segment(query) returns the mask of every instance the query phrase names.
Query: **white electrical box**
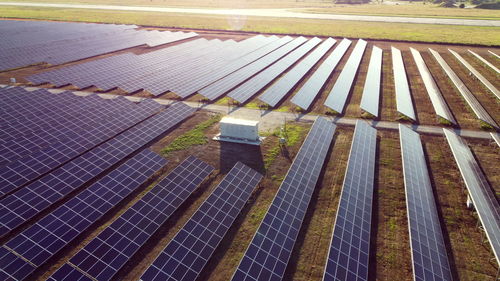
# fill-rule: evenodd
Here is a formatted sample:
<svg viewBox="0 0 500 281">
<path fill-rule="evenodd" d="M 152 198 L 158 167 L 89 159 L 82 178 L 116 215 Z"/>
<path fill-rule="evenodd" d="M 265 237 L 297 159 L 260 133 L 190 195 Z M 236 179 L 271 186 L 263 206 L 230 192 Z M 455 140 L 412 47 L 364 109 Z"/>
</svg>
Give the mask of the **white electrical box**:
<svg viewBox="0 0 500 281">
<path fill-rule="evenodd" d="M 231 117 L 223 117 L 219 123 L 220 127 L 220 134 L 213 138 L 220 141 L 226 141 L 259 145 L 262 139 L 258 134 L 258 126 L 259 122 L 251 120 L 239 119 Z"/>
</svg>

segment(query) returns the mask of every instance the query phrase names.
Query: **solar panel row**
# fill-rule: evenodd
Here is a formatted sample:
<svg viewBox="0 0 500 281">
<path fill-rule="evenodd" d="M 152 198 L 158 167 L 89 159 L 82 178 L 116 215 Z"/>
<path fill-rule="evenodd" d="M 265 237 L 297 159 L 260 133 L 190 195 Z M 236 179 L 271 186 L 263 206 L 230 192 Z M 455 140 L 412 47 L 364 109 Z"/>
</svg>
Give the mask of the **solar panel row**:
<svg viewBox="0 0 500 281">
<path fill-rule="evenodd" d="M 359 39 L 356 45 L 337 80 L 336 81 L 327 98 L 324 105 L 330 108 L 339 113 L 342 113 L 349 94 L 360 63 L 364 53 L 367 43 L 365 40 Z"/>
<path fill-rule="evenodd" d="M 374 181 L 376 144 L 377 131 L 365 122 L 357 120 L 344 181 L 328 255 L 323 280 L 348 280 L 355 281 L 368 280 L 369 256 L 372 209 Z"/>
<path fill-rule="evenodd" d="M 306 73 L 310 71 L 314 66 L 332 47 L 336 42 L 334 38 L 329 37 L 309 54 L 308 56 L 301 61 L 277 81 L 266 89 L 264 93 L 259 98 L 260 100 L 273 107 L 274 107 L 282 100 L 303 77 Z"/>
<path fill-rule="evenodd" d="M 43 264 L 94 223 L 128 195 L 144 183 L 155 172 L 165 165 L 167 161 L 159 155 L 148 150 L 144 150 L 77 195 L 43 218 L 7 242 L 3 247 L 10 252 L 0 257 L 0 276 L 3 275 L 2 281 L 11 278 L 22 280 L 29 276 L 34 270 Z M 118 252 L 109 252 L 107 258 L 115 258 Z M 17 256 L 12 259 L 12 253 Z"/>
<path fill-rule="evenodd" d="M 195 157 L 191 156 L 186 159 L 149 191 L 138 201 L 77 253 L 62 267 L 51 276 L 48 280 L 75 280 L 74 268 L 82 276 L 89 276 L 97 280 L 110 280 L 138 250 L 191 194 L 214 169 L 213 167 Z"/>
<path fill-rule="evenodd" d="M 244 255 L 231 280 L 281 280 L 285 271 L 305 215 L 333 137 L 336 125 L 320 116 L 314 123 L 292 164 L 276 195 Z"/>
<path fill-rule="evenodd" d="M 233 90 L 226 95 L 241 103 L 245 102 L 274 80 L 278 76 L 285 71 L 312 49 L 321 42 L 321 39 L 314 37 L 267 68 Z"/>
<path fill-rule="evenodd" d="M 500 91 L 491 83 L 471 65 L 460 55 L 456 52 L 450 49 L 449 50 L 457 59 L 460 62 L 474 75 L 498 98 L 500 99 Z"/>
<path fill-rule="evenodd" d="M 362 109 L 376 117 L 378 116 L 379 110 L 379 104 L 381 76 L 382 62 L 382 49 L 375 46 L 373 46 L 368 69 L 361 100 L 360 105 L 361 109 Z"/>
<path fill-rule="evenodd" d="M 352 42 L 347 39 L 343 39 L 330 55 L 326 59 L 304 84 L 293 97 L 291 100 L 292 103 L 300 107 L 307 111 L 315 98 L 320 92 L 327 80 L 338 63 L 340 61 Z"/>
<path fill-rule="evenodd" d="M 407 208 L 410 242 L 412 254 L 412 264 L 414 280 L 418 281 L 431 280 L 453 280 L 449 263 L 445 244 L 431 184 L 419 134 L 399 123 L 400 141 Z"/>
<path fill-rule="evenodd" d="M 495 66 L 491 63 L 478 54 L 472 51 L 473 50 L 468 50 L 469 52 L 482 62 L 495 71 L 495 72 L 500 73 L 500 70 Z"/>
<path fill-rule="evenodd" d="M 416 120 L 412 99 L 406 73 L 401 51 L 397 48 L 391 47 L 392 60 L 396 99 L 397 111 L 402 114 L 413 120 Z"/>
<path fill-rule="evenodd" d="M 229 172 L 188 221 L 174 237 L 141 277 L 140 280 L 184 280 L 188 281 L 195 280 L 202 270 L 246 203 L 254 189 L 263 176 L 239 161 Z"/>
<path fill-rule="evenodd" d="M 439 53 L 431 49 L 428 49 L 431 53 L 438 62 L 444 71 L 451 80 L 456 88 L 479 119 L 498 129 L 499 127 L 494 120 L 483 107 L 467 87 L 441 56 Z"/>
<path fill-rule="evenodd" d="M 114 138 L 94 148 L 37 180 L 6 197 L 0 200 L 0 235 L 4 235 L 22 224 L 71 192 L 83 186 L 86 182 L 100 174 L 132 153 L 182 121 L 193 113 L 194 109 L 182 103 L 177 103 L 169 106 L 166 110 L 131 128 Z"/>
<path fill-rule="evenodd" d="M 499 59 L 500 59 L 500 56 L 499 55 L 495 53 L 490 50 L 488 50 L 488 54 L 489 53 L 495 57 Z"/>
<path fill-rule="evenodd" d="M 304 37 L 299 37 L 284 45 L 264 56 L 258 59 L 212 84 L 198 91 L 202 95 L 208 99 L 213 100 L 218 98 L 238 85 L 264 69 L 307 41 Z"/>
<path fill-rule="evenodd" d="M 452 152 L 468 191 L 470 197 L 476 210 L 498 264 L 500 264 L 500 209 L 499 204 L 495 195 L 485 176 L 470 149 L 463 139 L 462 139 L 449 129 L 443 129 L 444 133 Z"/>
<path fill-rule="evenodd" d="M 435 111 L 438 116 L 445 119 L 454 124 L 456 124 L 456 120 L 454 118 L 452 113 L 442 95 L 440 91 L 424 61 L 419 51 L 415 50 L 417 49 L 409 48 L 415 61 L 419 72 L 422 79 Z"/>
</svg>

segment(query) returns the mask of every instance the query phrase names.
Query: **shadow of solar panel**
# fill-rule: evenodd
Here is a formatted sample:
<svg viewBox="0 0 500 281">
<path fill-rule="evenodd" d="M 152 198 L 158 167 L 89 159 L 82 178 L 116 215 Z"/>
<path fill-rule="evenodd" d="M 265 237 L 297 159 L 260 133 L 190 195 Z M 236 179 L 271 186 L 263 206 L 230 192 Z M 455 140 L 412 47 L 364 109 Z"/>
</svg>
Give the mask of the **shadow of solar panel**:
<svg viewBox="0 0 500 281">
<path fill-rule="evenodd" d="M 74 197 L 48 215 L 7 242 L 3 248 L 23 258 L 23 263 L 32 265 L 33 270 L 42 265 L 76 237 L 142 184 L 158 170 L 168 162 L 159 155 L 148 150 L 144 150 Z M 0 270 L 11 276 L 17 276 L 18 281 L 24 279 L 32 272 L 24 270 L 22 274 L 18 271 L 24 266 L 11 267 L 9 261 L 2 261 Z"/>
<path fill-rule="evenodd" d="M 236 100 L 241 103 L 245 102 L 270 83 L 277 77 L 301 58 L 314 47 L 321 42 L 321 39 L 314 37 L 299 47 L 270 66 L 230 92 L 228 96 Z"/>
<path fill-rule="evenodd" d="M 420 139 L 419 134 L 400 124 L 399 126 L 400 140 L 405 188 L 408 213 L 409 231 L 412 254 L 414 280 L 452 280 L 452 277 L 438 214 L 430 180 L 427 169 L 425 157 Z"/>
<path fill-rule="evenodd" d="M 306 57 L 295 66 L 291 70 L 285 74 L 276 82 L 269 87 L 259 98 L 260 100 L 273 107 L 275 107 L 291 90 L 302 78 L 332 47 L 337 42 L 333 38 L 329 37 Z"/>
<path fill-rule="evenodd" d="M 188 221 L 165 248 L 141 277 L 141 280 L 183 280 L 190 281 L 195 280 L 229 229 L 249 198 L 253 190 L 263 176 L 240 162 L 239 161 L 230 171 Z"/>
<path fill-rule="evenodd" d="M 419 51 L 412 48 L 409 48 L 412 54 L 427 91 L 437 115 L 449 121 L 454 124 L 456 124 L 456 122 L 440 91 L 427 67 Z"/>
<path fill-rule="evenodd" d="M 500 129 L 495 121 L 488 113 L 467 87 L 441 56 L 439 53 L 429 48 L 429 50 L 434 57 L 438 62 L 444 71 L 451 80 L 456 88 L 479 119 L 498 129 Z"/>
<path fill-rule="evenodd" d="M 471 65 L 461 56 L 456 52 L 450 49 L 448 49 L 460 62 L 461 63 L 475 76 L 482 82 L 484 86 L 488 88 L 496 97 L 500 99 L 500 91 L 491 83 L 478 71 Z"/>
<path fill-rule="evenodd" d="M 342 58 L 352 42 L 349 40 L 344 38 L 339 44 L 320 66 L 304 84 L 294 96 L 291 100 L 292 103 L 300 107 L 305 110 L 308 110 L 313 101 L 323 87 L 327 80 L 330 76 L 334 69 Z"/>
<path fill-rule="evenodd" d="M 500 264 L 500 209 L 499 204 L 495 195 L 485 176 L 471 151 L 465 142 L 458 136 L 450 130 L 443 129 L 447 140 L 466 186 L 470 197 L 476 210 L 498 264 Z"/>
<path fill-rule="evenodd" d="M 214 169 L 214 168 L 193 156 L 190 156 L 179 165 L 161 181 L 156 185 L 131 207 L 80 251 L 75 254 L 66 265 L 73 267 L 97 280 L 110 280 L 137 251 L 191 194 Z M 69 280 L 73 271 L 63 266 L 51 276 L 48 280 Z M 110 253 L 115 253 L 113 257 L 109 257 Z"/>
<path fill-rule="evenodd" d="M 391 51 L 393 66 L 393 71 L 395 87 L 396 101 L 397 107 L 397 111 L 413 120 L 416 120 L 414 109 L 407 78 L 401 52 L 400 50 L 393 47 L 391 47 Z"/>
<path fill-rule="evenodd" d="M 379 104 L 381 72 L 382 64 L 382 49 L 375 46 L 373 46 L 368 69 L 361 100 L 360 105 L 361 109 L 362 109 L 377 117 L 379 112 Z"/>
<path fill-rule="evenodd" d="M 365 40 L 359 39 L 355 47 L 341 73 L 336 81 L 325 102 L 324 105 L 334 110 L 339 113 L 343 112 L 344 108 L 360 63 L 364 53 L 367 43 Z"/>
<path fill-rule="evenodd" d="M 175 103 L 162 112 L 131 128 L 114 138 L 96 147 L 53 171 L 23 188 L 0 200 L 0 235 L 4 235 L 28 220 L 72 191 L 78 188 L 107 169 L 168 130 L 182 121 L 193 113 L 194 109 L 182 103 Z"/>
<path fill-rule="evenodd" d="M 373 195 L 377 131 L 365 122 L 358 120 L 355 129 L 346 172 L 343 185 L 328 256 L 324 273 L 323 280 L 348 280 L 357 281 L 368 280 L 370 237 Z"/>
<path fill-rule="evenodd" d="M 321 117 L 317 118 L 312 127 L 293 162 L 274 199 L 252 240 L 231 280 L 281 280 L 294 246 L 306 212 L 334 134 L 336 127 L 333 123 Z"/>
</svg>

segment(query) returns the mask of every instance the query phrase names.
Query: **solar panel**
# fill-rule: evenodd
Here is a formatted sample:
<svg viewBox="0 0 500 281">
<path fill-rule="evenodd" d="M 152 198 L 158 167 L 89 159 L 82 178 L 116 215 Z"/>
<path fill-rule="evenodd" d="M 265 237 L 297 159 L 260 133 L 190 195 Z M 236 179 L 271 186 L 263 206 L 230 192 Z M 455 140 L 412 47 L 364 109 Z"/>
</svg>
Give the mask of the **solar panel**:
<svg viewBox="0 0 500 281">
<path fill-rule="evenodd" d="M 231 280 L 281 280 L 284 273 L 295 243 L 320 173 L 332 140 L 336 126 L 326 119 L 318 116 L 293 162 L 272 203 L 237 268 Z"/>
<path fill-rule="evenodd" d="M 455 72 L 451 68 L 441 56 L 439 53 L 429 48 L 429 50 L 438 62 L 449 78 L 450 78 L 454 85 L 470 107 L 479 119 L 485 122 L 498 129 L 498 126 L 494 120 L 482 106 L 472 93 L 461 80 Z"/>
<path fill-rule="evenodd" d="M 308 40 L 303 37 L 299 37 L 286 44 L 264 56 L 253 62 L 206 87 L 198 91 L 198 93 L 211 100 L 215 100 L 238 85 L 270 65 L 293 50 Z"/>
<path fill-rule="evenodd" d="M 474 156 L 465 142 L 458 136 L 450 130 L 443 129 L 447 140 L 466 186 L 470 197 L 476 210 L 494 254 L 498 264 L 500 264 L 500 208 L 495 195 Z"/>
<path fill-rule="evenodd" d="M 419 134 L 399 123 L 400 141 L 403 169 L 408 216 L 410 242 L 412 253 L 412 260 L 414 280 L 453 280 L 452 276 L 438 214 L 424 154 Z"/>
<path fill-rule="evenodd" d="M 500 136 L 496 133 L 490 133 L 493 139 L 497 144 L 499 147 L 500 145 Z"/>
<path fill-rule="evenodd" d="M 416 120 L 414 109 L 409 86 L 402 57 L 401 51 L 397 48 L 391 47 L 392 60 L 393 66 L 394 81 L 396 98 L 397 110 L 400 113 L 412 119 L 412 120 Z"/>
<path fill-rule="evenodd" d="M 267 88 L 263 94 L 259 98 L 260 100 L 273 107 L 275 107 L 292 89 L 302 78 L 331 48 L 337 41 L 330 37 L 316 48 L 305 58 L 284 75 L 276 82 Z"/>
<path fill-rule="evenodd" d="M 314 37 L 272 65 L 233 90 L 226 95 L 241 103 L 245 102 L 253 96 L 259 91 L 274 80 L 277 77 L 301 58 L 314 47 L 321 42 L 321 39 Z"/>
<path fill-rule="evenodd" d="M 369 66 L 364 86 L 362 97 L 360 104 L 361 109 L 365 110 L 377 118 L 379 111 L 379 102 L 381 77 L 382 59 L 382 49 L 375 46 L 373 46 L 369 64 Z"/>
<path fill-rule="evenodd" d="M 193 215 L 155 260 L 142 276 L 140 280 L 183 280 L 190 281 L 195 280 L 229 229 L 249 198 L 253 190 L 263 176 L 240 162 L 239 161 L 230 171 Z"/>
<path fill-rule="evenodd" d="M 500 99 L 500 91 L 481 74 L 461 56 L 456 52 L 450 49 L 448 49 L 457 59 L 460 62 L 475 76 L 498 98 Z"/>
<path fill-rule="evenodd" d="M 191 155 L 186 159 L 131 207 L 95 238 L 73 256 L 66 264 L 97 280 L 110 280 L 136 252 L 192 193 L 215 168 Z M 48 280 L 73 280 L 71 276 L 72 272 L 68 267 L 62 267 L 51 276 Z M 110 252 L 116 254 L 110 256 Z"/>
<path fill-rule="evenodd" d="M 431 74 L 424 61 L 419 51 L 412 48 L 410 50 L 414 59 L 421 77 L 424 83 L 427 92 L 429 96 L 435 111 L 437 115 L 449 121 L 454 124 L 456 124 L 456 120 L 454 119 L 453 115 L 441 93 Z"/>
<path fill-rule="evenodd" d="M 352 41 L 344 38 L 339 44 L 320 66 L 311 76 L 298 91 L 291 100 L 292 103 L 300 107 L 305 110 L 308 110 L 313 101 L 323 87 L 327 80 L 330 75 L 349 47 L 351 45 Z"/>
<path fill-rule="evenodd" d="M 367 42 L 361 39 L 359 39 L 355 47 L 342 71 L 329 94 L 324 104 L 326 106 L 330 108 L 339 113 L 343 112 L 344 108 L 360 63 L 366 47 Z"/>
<path fill-rule="evenodd" d="M 9 251 L 0 257 L 0 269 L 3 273 L 16 279 L 24 279 L 36 269 L 52 257 L 113 207 L 141 185 L 167 162 L 164 158 L 148 150 L 144 150 L 77 195 L 27 229 L 17 235 L 6 243 L 2 248 Z M 10 266 L 14 261 L 17 265 L 16 267 Z M 12 259 L 12 253 L 18 257 Z M 30 265 L 24 270 L 25 264 Z"/>
<path fill-rule="evenodd" d="M 500 59 L 500 56 L 490 50 L 488 50 L 489 53 L 499 59 Z"/>
<path fill-rule="evenodd" d="M 114 138 L 83 154 L 72 161 L 58 168 L 51 173 L 41 178 L 0 200 L 0 236 L 4 235 L 22 224 L 71 192 L 77 189 L 93 178 L 97 176 L 132 153 L 182 121 L 193 113 L 194 109 L 182 103 L 175 103 L 162 112 L 154 116 Z"/>
<path fill-rule="evenodd" d="M 469 49 L 468 51 L 472 54 L 478 59 L 485 64 L 498 73 L 500 73 L 500 70 L 491 63 L 478 54 L 474 52 Z"/>
<path fill-rule="evenodd" d="M 346 172 L 336 218 L 323 280 L 350 280 L 355 281 L 368 280 L 370 237 L 374 179 L 377 130 L 363 121 L 357 120 Z"/>
</svg>

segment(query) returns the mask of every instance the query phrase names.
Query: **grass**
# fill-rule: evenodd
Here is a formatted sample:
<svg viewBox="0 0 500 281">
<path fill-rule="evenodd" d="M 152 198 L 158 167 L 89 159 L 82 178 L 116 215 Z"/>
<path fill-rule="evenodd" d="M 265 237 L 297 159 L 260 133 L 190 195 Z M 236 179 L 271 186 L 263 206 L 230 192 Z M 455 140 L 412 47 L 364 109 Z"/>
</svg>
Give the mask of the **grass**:
<svg viewBox="0 0 500 281">
<path fill-rule="evenodd" d="M 286 144 L 289 148 L 295 145 L 302 139 L 306 129 L 302 126 L 294 124 L 287 124 L 286 127 L 285 137 L 287 141 L 286 140 Z M 278 139 L 274 145 L 270 148 L 268 152 L 264 154 L 264 166 L 266 170 L 271 166 L 280 153 L 282 148 L 281 147 Z M 279 138 L 282 137 L 281 132 L 281 128 L 277 128 L 271 135 Z"/>
<path fill-rule="evenodd" d="M 161 151 L 163 155 L 167 155 L 174 151 L 184 150 L 196 145 L 207 144 L 208 140 L 204 133 L 206 129 L 210 128 L 210 127 L 216 123 L 221 120 L 221 115 L 216 115 L 211 118 L 201 123 L 196 126 L 191 130 L 178 137 L 171 143 L 165 147 Z"/>
<path fill-rule="evenodd" d="M 370 22 L 354 21 L 301 19 L 286 18 L 254 17 L 240 18 L 244 23 L 241 31 L 282 34 L 295 34 L 373 39 L 452 43 L 486 45 L 498 45 L 499 41 L 497 35 L 500 29 L 497 27 L 457 26 L 422 24 Z M 7 18 L 18 18 L 109 23 L 134 24 L 148 26 L 206 29 L 232 30 L 236 28 L 231 24 L 232 19 L 224 16 L 198 15 L 192 15 L 168 13 L 125 11 L 49 8 L 3 6 L 0 12 L 0 17 Z"/>
</svg>

